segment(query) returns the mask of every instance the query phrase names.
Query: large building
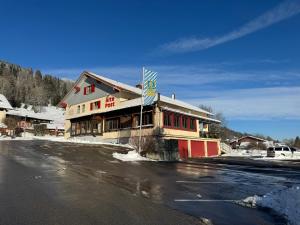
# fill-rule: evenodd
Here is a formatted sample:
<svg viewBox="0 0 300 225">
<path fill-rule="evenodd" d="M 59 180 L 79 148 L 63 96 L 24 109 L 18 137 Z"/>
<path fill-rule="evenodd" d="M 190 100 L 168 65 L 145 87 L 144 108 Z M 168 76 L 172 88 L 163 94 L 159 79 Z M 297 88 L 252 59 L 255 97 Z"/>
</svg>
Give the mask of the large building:
<svg viewBox="0 0 300 225">
<path fill-rule="evenodd" d="M 90 72 L 83 72 L 75 83 L 73 88 L 63 99 L 59 104 L 66 109 L 65 118 L 65 137 L 68 138 L 74 136 L 84 138 L 92 138 L 104 141 L 116 143 L 136 143 L 138 139 L 139 133 L 141 94 L 142 90 L 138 86 L 134 87 Z M 214 156 L 220 154 L 220 143 L 218 138 L 212 138 L 209 134 L 209 124 L 214 123 L 219 123 L 219 121 L 212 118 L 211 113 L 189 104 L 175 99 L 175 94 L 171 98 L 157 94 L 154 104 L 143 107 L 142 131 L 143 143 L 146 145 L 147 140 L 155 140 L 154 144 L 149 141 L 147 148 L 153 148 L 153 152 L 161 158 L 177 158 Z"/>
</svg>

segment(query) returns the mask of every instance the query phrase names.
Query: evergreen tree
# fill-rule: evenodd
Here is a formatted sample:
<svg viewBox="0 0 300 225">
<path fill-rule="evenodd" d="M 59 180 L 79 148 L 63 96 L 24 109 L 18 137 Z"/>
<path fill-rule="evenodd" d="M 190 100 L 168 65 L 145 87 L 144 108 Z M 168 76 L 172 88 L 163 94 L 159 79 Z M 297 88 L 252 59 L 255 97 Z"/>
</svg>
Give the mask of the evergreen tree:
<svg viewBox="0 0 300 225">
<path fill-rule="evenodd" d="M 300 139 L 298 135 L 295 139 L 294 144 L 295 147 L 300 148 Z"/>
<path fill-rule="evenodd" d="M 21 103 L 32 104 L 30 105 L 39 106 L 46 105 L 51 102 L 53 105 L 57 105 L 71 87 L 72 87 L 73 83 L 69 81 L 65 81 L 53 76 L 49 75 L 44 75 L 37 69 L 34 73 L 32 69 L 25 69 L 17 65 L 11 64 L 4 62 L 0 61 L 0 93 L 6 96 L 8 100 L 9 100 L 13 107 L 20 106 Z"/>
</svg>

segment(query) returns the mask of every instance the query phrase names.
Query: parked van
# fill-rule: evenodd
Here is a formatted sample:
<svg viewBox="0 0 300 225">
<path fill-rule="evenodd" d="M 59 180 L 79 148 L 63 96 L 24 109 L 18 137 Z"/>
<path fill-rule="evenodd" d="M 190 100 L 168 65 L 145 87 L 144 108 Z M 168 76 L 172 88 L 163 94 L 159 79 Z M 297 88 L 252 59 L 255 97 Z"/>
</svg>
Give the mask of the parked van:
<svg viewBox="0 0 300 225">
<path fill-rule="evenodd" d="M 291 147 L 291 148 L 287 146 L 282 146 L 280 147 L 269 147 L 267 150 L 267 157 L 277 157 L 281 156 L 292 157 L 294 152 L 297 150 L 295 149 Z"/>
</svg>

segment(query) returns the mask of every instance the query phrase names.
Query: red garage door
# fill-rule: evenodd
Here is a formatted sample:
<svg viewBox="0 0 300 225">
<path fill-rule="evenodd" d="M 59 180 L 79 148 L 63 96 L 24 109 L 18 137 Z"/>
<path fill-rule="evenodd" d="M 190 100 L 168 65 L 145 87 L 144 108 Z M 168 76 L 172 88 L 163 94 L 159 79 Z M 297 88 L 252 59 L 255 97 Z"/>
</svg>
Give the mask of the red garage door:
<svg viewBox="0 0 300 225">
<path fill-rule="evenodd" d="M 217 142 L 207 142 L 207 150 L 208 156 L 217 156 L 219 152 L 219 150 Z"/>
<path fill-rule="evenodd" d="M 191 156 L 195 158 L 196 157 L 205 157 L 205 148 L 204 141 L 191 141 Z"/>
<path fill-rule="evenodd" d="M 188 141 L 186 140 L 178 140 L 178 148 L 179 154 L 181 159 L 187 159 L 188 157 Z"/>
</svg>

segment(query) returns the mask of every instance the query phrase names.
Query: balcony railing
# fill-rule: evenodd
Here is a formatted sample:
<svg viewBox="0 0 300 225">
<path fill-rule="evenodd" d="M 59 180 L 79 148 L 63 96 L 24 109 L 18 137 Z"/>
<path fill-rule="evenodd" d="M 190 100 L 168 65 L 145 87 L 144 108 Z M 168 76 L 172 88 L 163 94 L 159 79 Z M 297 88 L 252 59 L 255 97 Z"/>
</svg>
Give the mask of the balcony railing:
<svg viewBox="0 0 300 225">
<path fill-rule="evenodd" d="M 200 137 L 203 138 L 219 138 L 220 137 L 218 133 L 212 132 L 200 132 Z"/>
</svg>

